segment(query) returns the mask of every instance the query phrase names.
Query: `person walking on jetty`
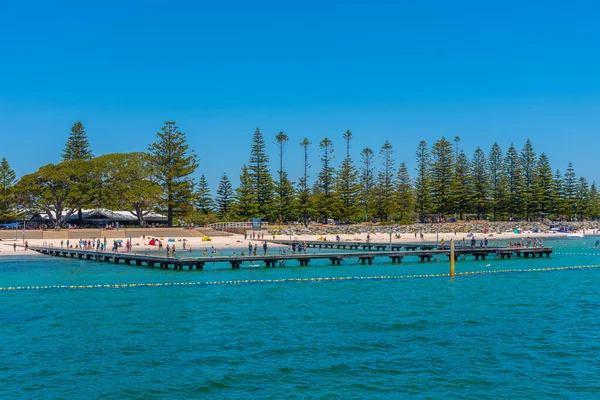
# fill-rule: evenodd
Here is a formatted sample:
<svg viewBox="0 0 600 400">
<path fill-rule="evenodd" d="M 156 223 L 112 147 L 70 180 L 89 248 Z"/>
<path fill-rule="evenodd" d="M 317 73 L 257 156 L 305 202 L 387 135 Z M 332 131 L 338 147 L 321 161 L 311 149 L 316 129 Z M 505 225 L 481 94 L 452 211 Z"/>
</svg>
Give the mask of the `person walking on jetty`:
<svg viewBox="0 0 600 400">
<path fill-rule="evenodd" d="M 486 238 L 484 238 L 484 247 L 487 248 L 488 246 L 488 239 Z"/>
<path fill-rule="evenodd" d="M 253 255 L 256 256 L 257 254 L 257 244 L 254 244 L 253 249 Z"/>
<path fill-rule="evenodd" d="M 253 246 L 251 242 L 249 242 L 248 247 L 248 255 L 251 256 L 252 254 Z"/>
<path fill-rule="evenodd" d="M 167 245 L 166 250 L 166 256 L 169 257 L 170 257 L 170 247 L 171 246 Z"/>
<path fill-rule="evenodd" d="M 267 242 L 265 242 L 267 241 L 263 242 L 263 247 L 264 255 L 268 254 L 267 253 Z"/>
<path fill-rule="evenodd" d="M 174 243 L 172 246 L 172 257 L 176 257 L 176 248 Z"/>
</svg>

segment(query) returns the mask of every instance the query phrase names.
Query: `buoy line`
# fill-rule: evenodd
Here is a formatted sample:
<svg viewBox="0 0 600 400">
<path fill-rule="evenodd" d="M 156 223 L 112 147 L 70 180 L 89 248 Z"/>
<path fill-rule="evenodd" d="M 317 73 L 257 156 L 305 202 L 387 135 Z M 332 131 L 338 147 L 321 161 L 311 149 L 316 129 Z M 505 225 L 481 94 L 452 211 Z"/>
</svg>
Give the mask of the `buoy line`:
<svg viewBox="0 0 600 400">
<path fill-rule="evenodd" d="M 583 256 L 600 256 L 600 253 L 578 253 L 570 252 L 572 253 L 566 252 L 556 252 L 555 255 L 564 255 Z"/>
<path fill-rule="evenodd" d="M 439 274 L 395 275 L 369 276 L 329 277 L 299 278 L 265 279 L 239 280 L 196 282 L 180 282 L 146 283 L 106 284 L 84 285 L 53 285 L 31 286 L 22 286 L 0 287 L 0 291 L 27 291 L 60 290 L 109 289 L 148 288 L 179 286 L 203 286 L 226 285 L 268 284 L 291 283 L 304 283 L 338 281 L 393 280 L 450 277 L 450 273 L 441 273 Z M 542 268 L 489 270 L 462 272 L 454 274 L 457 277 L 463 276 L 490 275 L 516 273 L 547 272 L 571 270 L 600 268 L 600 265 L 590 265 L 586 266 L 573 266 Z"/>
</svg>

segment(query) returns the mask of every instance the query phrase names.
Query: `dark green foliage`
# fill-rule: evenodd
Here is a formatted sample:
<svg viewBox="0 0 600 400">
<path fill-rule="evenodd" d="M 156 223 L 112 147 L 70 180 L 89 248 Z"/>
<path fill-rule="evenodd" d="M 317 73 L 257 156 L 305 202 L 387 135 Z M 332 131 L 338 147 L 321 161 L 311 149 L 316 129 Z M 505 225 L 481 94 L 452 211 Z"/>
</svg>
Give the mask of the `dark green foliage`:
<svg viewBox="0 0 600 400">
<path fill-rule="evenodd" d="M 304 171 L 303 176 L 299 179 L 298 188 L 297 198 L 298 202 L 298 213 L 302 218 L 304 224 L 307 224 L 309 217 L 311 206 L 310 208 L 311 201 L 312 203 L 311 195 L 308 183 L 308 170 L 310 166 L 308 162 L 308 148 L 312 143 L 306 138 L 299 144 L 303 149 L 303 163 Z"/>
<path fill-rule="evenodd" d="M 381 221 L 389 221 L 395 210 L 394 196 L 395 176 L 395 158 L 393 152 L 393 146 L 386 140 L 379 153 L 381 165 L 381 169 L 377 176 L 377 180 L 375 188 L 375 195 L 376 199 L 375 204 L 377 215 Z"/>
<path fill-rule="evenodd" d="M 490 206 L 494 220 L 497 220 L 502 212 L 504 211 L 507 199 L 506 198 L 506 177 L 502 152 L 498 144 L 494 142 L 488 156 L 488 166 L 490 190 Z"/>
<path fill-rule="evenodd" d="M 327 138 L 320 141 L 319 146 L 322 151 L 321 159 L 322 167 L 315 185 L 314 193 L 316 197 L 316 204 L 318 208 L 316 211 L 318 216 L 325 222 L 336 212 L 337 208 L 335 202 L 335 197 L 333 192 L 335 180 L 335 171 L 333 164 L 334 154 L 333 156 L 334 149 L 332 141 Z"/>
<path fill-rule="evenodd" d="M 481 219 L 483 214 L 486 212 L 489 204 L 489 179 L 488 170 L 486 167 L 486 160 L 484 152 L 478 147 L 475 151 L 471 163 L 471 167 L 472 195 L 474 211 L 477 215 L 477 219 Z"/>
<path fill-rule="evenodd" d="M 506 211 L 511 218 L 518 218 L 523 210 L 522 195 L 523 197 L 523 183 L 522 166 L 520 158 L 513 144 L 512 143 L 507 152 L 504 162 L 506 181 Z"/>
<path fill-rule="evenodd" d="M 234 200 L 233 197 L 233 190 L 232 185 L 229 179 L 226 174 L 223 174 L 219 183 L 216 193 L 216 203 L 218 216 L 222 219 L 226 219 L 229 215 L 231 211 L 231 207 Z"/>
<path fill-rule="evenodd" d="M 362 150 L 361 155 L 360 186 L 361 184 L 360 197 L 360 202 L 364 210 L 365 218 L 365 222 L 371 221 L 371 207 L 374 201 L 375 172 L 374 159 L 374 154 L 373 150 L 367 147 Z"/>
<path fill-rule="evenodd" d="M 526 219 L 530 219 L 537 208 L 536 199 L 537 201 L 536 192 L 536 179 L 538 175 L 537 170 L 537 164 L 536 155 L 529 139 L 528 138 L 520 155 L 522 175 L 523 177 L 523 188 L 521 197 Z"/>
<path fill-rule="evenodd" d="M 256 128 L 252 141 L 251 152 L 248 167 L 248 172 L 251 180 L 254 196 L 252 200 L 255 203 L 248 209 L 256 213 L 253 217 L 269 218 L 273 216 L 273 190 L 274 192 L 273 181 L 269 169 L 269 158 L 266 152 L 264 138 L 259 128 Z"/>
<path fill-rule="evenodd" d="M 284 169 L 284 158 L 285 146 L 289 139 L 287 135 L 283 132 L 279 132 L 275 138 L 275 142 L 278 146 L 279 154 L 279 163 L 278 178 L 275 183 L 275 189 L 276 197 L 275 202 L 278 213 L 277 218 L 280 222 L 287 221 L 291 218 L 294 213 L 294 193 L 293 182 L 290 181 L 287 173 Z"/>
<path fill-rule="evenodd" d="M 337 174 L 336 188 L 339 195 L 340 205 L 338 216 L 339 219 L 343 221 L 352 221 L 358 212 L 358 200 L 360 188 L 358 178 L 358 172 L 350 155 L 350 142 L 353 136 L 350 130 L 349 130 L 344 133 L 343 137 L 346 143 L 346 154 Z"/>
<path fill-rule="evenodd" d="M 0 162 L 0 222 L 7 222 L 12 221 L 15 217 L 15 208 L 16 204 L 14 196 L 14 186 L 16 182 L 16 174 L 11 168 L 6 158 L 4 156 Z"/>
<path fill-rule="evenodd" d="M 418 145 L 416 153 L 416 160 L 417 162 L 415 184 L 415 209 L 421 222 L 425 220 L 427 213 L 429 213 L 431 208 L 431 196 L 430 169 L 430 154 L 427 145 L 425 141 L 421 141 Z"/>
<path fill-rule="evenodd" d="M 85 129 L 81 122 L 78 121 L 72 126 L 70 135 L 66 143 L 65 148 L 62 154 L 63 161 L 84 160 L 89 160 L 93 157 L 90 148 L 89 143 Z"/>
<path fill-rule="evenodd" d="M 204 174 L 202 174 L 199 180 L 196 188 L 195 197 L 196 211 L 204 215 L 207 215 L 213 212 L 214 210 L 215 203 L 212 197 L 209 185 L 206 178 Z"/>
<path fill-rule="evenodd" d="M 414 204 L 414 197 L 411 178 L 408 172 L 408 170 L 404 162 L 401 162 L 398 171 L 396 197 L 397 210 L 400 221 L 405 221 L 409 217 Z"/>
<path fill-rule="evenodd" d="M 451 143 L 443 137 L 439 141 L 435 142 L 431 150 L 431 178 L 430 178 L 432 193 L 432 198 L 435 212 L 441 216 L 444 216 L 455 209 L 454 202 L 455 199 L 452 193 L 452 182 L 455 167 L 454 152 Z"/>
<path fill-rule="evenodd" d="M 168 225 L 173 226 L 173 217 L 186 215 L 193 209 L 194 183 L 191 177 L 198 165 L 197 158 L 193 150 L 188 151 L 189 147 L 185 136 L 172 121 L 167 121 L 157 134 L 157 141 L 149 146 L 150 164 L 156 180 L 163 188 L 164 196 L 162 204 L 166 208 Z"/>
</svg>

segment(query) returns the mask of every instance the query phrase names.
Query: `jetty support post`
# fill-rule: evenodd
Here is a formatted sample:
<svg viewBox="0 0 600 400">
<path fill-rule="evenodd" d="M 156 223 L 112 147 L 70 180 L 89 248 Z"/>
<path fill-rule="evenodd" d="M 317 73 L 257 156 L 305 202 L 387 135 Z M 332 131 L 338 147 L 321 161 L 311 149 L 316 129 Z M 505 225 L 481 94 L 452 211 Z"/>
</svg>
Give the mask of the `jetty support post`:
<svg viewBox="0 0 600 400">
<path fill-rule="evenodd" d="M 450 248 L 450 276 L 453 277 L 455 276 L 455 254 L 454 239 L 451 239 Z"/>
</svg>

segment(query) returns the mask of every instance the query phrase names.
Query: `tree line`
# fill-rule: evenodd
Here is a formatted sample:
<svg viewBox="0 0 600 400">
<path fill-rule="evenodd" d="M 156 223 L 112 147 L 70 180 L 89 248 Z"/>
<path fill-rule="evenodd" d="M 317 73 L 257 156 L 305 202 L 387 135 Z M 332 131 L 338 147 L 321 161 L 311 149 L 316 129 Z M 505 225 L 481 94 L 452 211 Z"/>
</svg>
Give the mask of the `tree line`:
<svg viewBox="0 0 600 400">
<path fill-rule="evenodd" d="M 82 208 L 106 208 L 130 211 L 142 226 L 148 211 L 166 212 L 169 226 L 179 222 L 203 223 L 255 218 L 286 223 L 293 221 L 327 221 L 333 219 L 344 222 L 378 221 L 403 223 L 449 218 L 486 218 L 497 220 L 537 218 L 541 217 L 575 219 L 596 218 L 600 217 L 600 200 L 595 182 L 590 185 L 584 177 L 577 177 L 570 161 L 564 173 L 552 169 L 546 153 L 537 154 L 528 138 L 520 152 L 512 143 L 504 153 L 499 144 L 495 142 L 486 154 L 479 146 L 469 158 L 460 147 L 460 137 L 455 137 L 452 142 L 443 137 L 431 145 L 422 140 L 415 151 L 416 167 L 411 175 L 404 161 L 398 162 L 392 145 L 387 140 L 378 151 L 366 147 L 360 153 L 360 158 L 356 163 L 351 154 L 353 135 L 349 129 L 343 135 L 342 160 L 338 166 L 333 165 L 336 155 L 333 140 L 324 137 L 315 147 L 306 137 L 298 144 L 303 150 L 303 174 L 294 182 L 284 168 L 285 151 L 291 140 L 283 131 L 272 138 L 277 147 L 276 169 L 273 175 L 264 136 L 258 127 L 253 134 L 248 162 L 241 167 L 238 184 L 235 188 L 227 175 L 223 174 L 214 195 L 203 173 L 196 182 L 193 176 L 199 165 L 197 155 L 189 147 L 186 137 L 173 122 L 167 121 L 145 152 L 106 154 L 94 158 L 83 125 L 79 122 L 73 125 L 60 163 L 48 165 L 18 180 L 4 157 L 0 162 L 0 221 L 18 219 L 18 210 L 37 210 L 49 214 L 51 225 L 56 226 L 75 213 L 81 214 Z M 319 154 L 320 166 L 314 171 L 308 161 L 311 150 Z"/>
</svg>

